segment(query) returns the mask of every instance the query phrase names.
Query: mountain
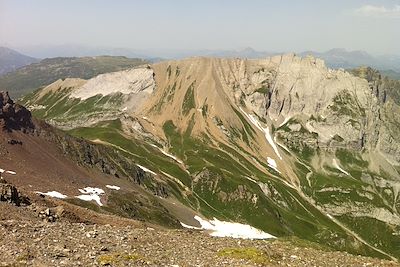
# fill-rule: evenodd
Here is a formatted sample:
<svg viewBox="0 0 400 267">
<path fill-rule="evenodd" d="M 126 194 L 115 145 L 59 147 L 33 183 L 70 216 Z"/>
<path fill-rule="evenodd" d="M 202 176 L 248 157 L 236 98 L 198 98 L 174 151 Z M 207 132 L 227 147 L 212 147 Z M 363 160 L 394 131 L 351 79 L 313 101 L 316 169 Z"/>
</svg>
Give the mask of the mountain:
<svg viewBox="0 0 400 267">
<path fill-rule="evenodd" d="M 388 77 L 392 79 L 399 80 L 400 80 L 400 72 L 398 72 L 391 70 L 380 70 L 381 74 Z"/>
<path fill-rule="evenodd" d="M 70 57 L 94 57 L 103 55 L 116 56 L 124 56 L 130 58 L 147 58 L 147 55 L 145 51 L 137 51 L 133 49 L 126 48 L 104 47 L 89 46 L 74 44 L 66 44 L 62 45 L 41 45 L 18 47 L 19 51 L 24 51 L 24 53 L 40 58 Z"/>
<path fill-rule="evenodd" d="M 204 201 L 200 196 L 190 196 L 190 189 L 182 191 L 183 183 L 166 173 L 153 174 L 146 168 L 132 161 L 131 152 L 99 140 L 93 142 L 73 137 L 33 117 L 26 108 L 14 102 L 6 92 L 0 92 L 0 174 L 0 230 L 1 263 L 6 266 L 39 265 L 74 266 L 79 263 L 85 266 L 98 265 L 170 266 L 171 262 L 184 266 L 201 265 L 224 266 L 276 266 L 287 265 L 308 266 L 310 262 L 319 266 L 330 266 L 339 264 L 354 265 L 395 266 L 395 262 L 350 255 L 342 252 L 335 252 L 324 246 L 291 237 L 271 241 L 256 239 L 267 234 L 242 225 L 216 220 L 207 221 L 193 215 L 199 214 L 198 207 L 207 203 L 186 207 L 178 202 L 186 203 L 185 199 L 197 198 Z M 192 225 L 201 222 L 199 226 L 208 231 L 182 230 L 179 221 Z M 233 233 L 237 238 L 241 231 L 242 236 L 252 234 L 255 240 L 249 239 L 238 240 L 230 237 Z M 163 155 L 179 163 L 171 154 L 157 150 Z M 140 71 L 142 76 L 135 78 L 145 78 L 150 69 Z M 209 235 L 210 231 L 213 235 L 226 237 L 220 239 Z M 142 151 L 136 150 L 137 154 L 146 155 Z M 28 252 L 20 248 L 31 247 Z"/>
<path fill-rule="evenodd" d="M 344 49 L 337 48 L 324 52 L 307 51 L 298 54 L 302 56 L 312 55 L 322 59 L 326 62 L 329 67 L 335 68 L 339 68 L 350 69 L 362 66 L 369 66 L 381 70 L 391 70 L 396 72 L 400 72 L 400 56 L 393 55 L 373 56 L 364 51 L 348 51 Z"/>
<path fill-rule="evenodd" d="M 13 71 L 19 68 L 39 61 L 38 59 L 34 58 L 21 54 L 14 50 L 4 47 L 0 47 L 0 76 L 12 71 Z"/>
<path fill-rule="evenodd" d="M 400 258 L 400 252 L 395 244 L 399 242 L 400 224 L 398 190 L 400 183 L 398 168 L 400 163 L 399 104 L 391 92 L 391 81 L 372 71 L 361 70 L 353 73 L 327 68 L 322 60 L 288 54 L 261 59 L 192 58 L 174 61 L 167 61 L 118 72 L 102 74 L 90 79 L 71 79 L 59 80 L 24 97 L 21 102 L 31 110 L 34 116 L 42 119 L 73 136 L 114 149 L 138 166 L 154 179 L 161 179 L 171 196 L 188 208 L 206 218 L 247 224 L 278 237 L 294 236 L 339 250 L 365 255 L 395 259 Z M 185 225 L 194 226 L 182 212 L 175 212 L 176 218 Z"/>
<path fill-rule="evenodd" d="M 138 49 L 126 48 L 104 47 L 98 47 L 70 44 L 64 44 L 66 45 L 31 46 L 21 47 L 17 48 L 28 54 L 41 58 L 66 57 L 90 57 L 103 55 L 118 56 L 123 56 L 131 58 L 142 58 L 152 62 L 157 62 L 166 59 L 178 59 L 195 56 L 224 57 L 236 57 L 255 58 L 266 57 L 267 55 L 278 54 L 261 51 L 257 51 L 250 47 L 238 50 L 206 49 L 199 50 L 169 49 L 160 49 L 156 50 L 152 49 Z"/>
<path fill-rule="evenodd" d="M 323 59 L 328 67 L 336 69 L 340 68 L 347 69 L 351 69 L 363 66 L 369 66 L 376 69 L 380 69 L 381 73 L 393 79 L 399 79 L 400 67 L 400 56 L 394 55 L 389 55 L 373 56 L 364 51 L 348 51 L 345 49 L 339 48 L 335 48 L 324 52 L 309 51 L 299 52 L 298 55 L 304 57 L 309 55 Z M 164 52 L 159 55 L 160 57 L 176 59 L 180 59 L 188 57 L 199 56 L 226 58 L 234 58 L 253 59 L 270 57 L 281 54 L 277 52 L 258 51 L 250 47 L 248 47 L 241 50 L 209 50 Z"/>
<path fill-rule="evenodd" d="M 141 59 L 135 58 L 104 56 L 99 56 L 97 57 L 77 57 L 65 58 L 61 57 L 44 59 L 39 62 L 23 67 L 0 77 L 0 89 L 9 91 L 13 97 L 19 97 L 36 89 L 60 79 L 65 79 L 70 77 L 87 79 L 103 73 L 124 70 L 139 65 L 147 64 L 147 61 Z"/>
<path fill-rule="evenodd" d="M 203 50 L 171 51 L 160 51 L 159 57 L 174 59 L 181 59 L 189 57 L 200 56 L 208 57 L 229 58 L 251 58 L 249 59 L 261 58 L 279 54 L 275 52 L 257 51 L 250 47 L 238 50 Z"/>
</svg>

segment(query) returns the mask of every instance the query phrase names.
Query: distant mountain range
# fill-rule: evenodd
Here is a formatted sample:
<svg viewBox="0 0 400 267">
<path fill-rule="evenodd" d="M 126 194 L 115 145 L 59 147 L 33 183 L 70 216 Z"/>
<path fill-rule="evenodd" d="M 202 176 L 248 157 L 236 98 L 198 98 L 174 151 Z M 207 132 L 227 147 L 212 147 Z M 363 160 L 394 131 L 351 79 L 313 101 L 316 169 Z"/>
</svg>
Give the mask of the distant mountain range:
<svg viewBox="0 0 400 267">
<path fill-rule="evenodd" d="M 363 66 L 369 66 L 379 70 L 384 74 L 392 78 L 400 79 L 400 56 L 394 55 L 373 56 L 364 51 L 349 51 L 340 48 L 336 48 L 325 52 L 307 51 L 295 53 L 303 57 L 310 55 L 324 60 L 327 66 L 336 69 L 340 68 L 347 69 L 351 69 Z M 263 51 L 257 51 L 251 48 L 244 48 L 246 49 L 235 51 L 200 51 L 199 55 L 218 57 L 228 57 L 249 58 L 253 59 L 274 56 L 282 53 Z"/>
<path fill-rule="evenodd" d="M 364 51 L 348 51 L 344 49 L 334 49 L 321 53 L 313 51 L 308 51 L 300 53 L 301 56 L 310 55 L 323 59 L 329 67 L 336 68 L 343 68 L 347 69 L 354 68 L 361 66 L 369 66 L 377 69 L 386 71 L 391 70 L 395 72 L 400 72 L 400 56 L 396 55 L 373 56 Z"/>
<path fill-rule="evenodd" d="M 179 59 L 196 56 L 220 57 L 229 58 L 233 57 L 244 58 L 262 58 L 284 53 L 286 51 L 258 51 L 250 47 L 239 50 L 158 50 L 121 48 L 99 47 L 94 47 L 78 45 L 61 45 L 57 46 L 41 46 L 21 47 L 19 50 L 29 55 L 40 58 L 57 57 L 71 57 L 94 56 L 104 55 L 117 56 L 124 56 L 132 58 L 143 58 L 152 62 L 156 62 L 165 59 Z M 364 51 L 350 51 L 340 48 L 335 48 L 325 52 L 307 51 L 296 53 L 301 56 L 312 55 L 325 60 L 327 66 L 334 68 L 343 68 L 347 69 L 354 68 L 361 66 L 369 66 L 388 73 L 393 78 L 400 75 L 400 55 L 388 55 L 374 56 Z"/>
<path fill-rule="evenodd" d="M 8 90 L 13 97 L 18 97 L 30 92 L 45 85 L 47 85 L 59 79 L 76 78 L 88 79 L 96 76 L 100 74 L 105 73 L 124 70 L 148 63 L 147 61 L 135 58 L 128 58 L 120 56 L 98 56 L 94 57 L 60 57 L 43 59 L 39 62 L 24 66 L 16 70 L 0 76 L 0 90 Z"/>
<path fill-rule="evenodd" d="M 0 75 L 13 71 L 20 67 L 34 63 L 39 61 L 39 59 L 38 59 L 24 55 L 14 50 L 4 47 L 0 47 Z"/>
<path fill-rule="evenodd" d="M 90 57 L 107 55 L 110 56 L 124 56 L 130 58 L 140 58 L 145 59 L 151 61 L 157 61 L 161 60 L 152 54 L 150 51 L 130 49 L 130 48 L 103 47 L 96 47 L 80 45 L 40 45 L 34 46 L 21 47 L 15 48 L 20 51 L 26 54 L 31 55 L 35 57 L 42 58 L 67 57 Z"/>
</svg>

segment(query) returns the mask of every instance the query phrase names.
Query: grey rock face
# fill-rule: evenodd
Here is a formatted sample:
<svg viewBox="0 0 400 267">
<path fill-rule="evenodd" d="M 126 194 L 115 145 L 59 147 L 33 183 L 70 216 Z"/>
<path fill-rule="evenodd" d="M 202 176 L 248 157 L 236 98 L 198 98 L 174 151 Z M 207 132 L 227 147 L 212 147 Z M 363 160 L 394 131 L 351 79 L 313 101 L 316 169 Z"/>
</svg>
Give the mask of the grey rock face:
<svg viewBox="0 0 400 267">
<path fill-rule="evenodd" d="M 387 95 L 389 83 L 385 83 L 379 74 L 373 73 L 358 77 L 348 72 L 341 70 L 332 70 L 326 67 L 322 60 L 311 57 L 300 58 L 292 54 L 287 55 L 276 56 L 263 61 L 257 60 L 258 69 L 254 69 L 254 64 L 244 71 L 239 68 L 237 76 L 241 77 L 239 86 L 234 91 L 234 96 L 237 102 L 243 104 L 250 110 L 276 128 L 283 126 L 292 118 L 298 120 L 309 133 L 315 133 L 316 143 L 323 147 L 328 147 L 338 143 L 332 141 L 336 138 L 341 139 L 341 146 L 360 151 L 365 150 L 379 152 L 392 164 L 400 165 L 400 141 L 398 137 L 397 130 L 400 120 L 397 115 L 399 108 Z"/>
</svg>

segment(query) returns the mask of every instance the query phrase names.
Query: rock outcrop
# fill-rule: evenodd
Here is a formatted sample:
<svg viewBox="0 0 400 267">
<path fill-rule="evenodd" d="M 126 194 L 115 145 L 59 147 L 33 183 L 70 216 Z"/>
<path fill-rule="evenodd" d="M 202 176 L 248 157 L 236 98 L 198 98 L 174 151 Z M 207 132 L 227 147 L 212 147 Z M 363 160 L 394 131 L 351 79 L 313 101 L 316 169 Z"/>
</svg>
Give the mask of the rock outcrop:
<svg viewBox="0 0 400 267">
<path fill-rule="evenodd" d="M 0 202 L 6 202 L 14 204 L 18 206 L 21 204 L 21 197 L 16 187 L 12 185 L 7 183 L 3 178 L 0 178 Z"/>
<path fill-rule="evenodd" d="M 58 207 L 46 208 L 38 212 L 38 217 L 42 219 L 43 221 L 48 222 L 54 222 L 61 218 L 64 212 L 64 210 L 63 206 L 56 206 Z"/>
<path fill-rule="evenodd" d="M 142 67 L 118 72 L 103 74 L 89 80 L 82 86 L 76 90 L 70 96 L 84 100 L 99 94 L 104 96 L 116 93 L 121 93 L 126 95 L 143 93 L 150 94 L 155 89 L 154 73 L 151 68 Z"/>
<path fill-rule="evenodd" d="M 20 105 L 15 103 L 9 96 L 8 92 L 0 92 L 0 127 L 4 130 L 9 130 L 7 131 L 16 130 L 22 130 L 26 131 L 34 128 L 32 121 L 32 117 L 30 112 L 24 107 Z"/>
</svg>

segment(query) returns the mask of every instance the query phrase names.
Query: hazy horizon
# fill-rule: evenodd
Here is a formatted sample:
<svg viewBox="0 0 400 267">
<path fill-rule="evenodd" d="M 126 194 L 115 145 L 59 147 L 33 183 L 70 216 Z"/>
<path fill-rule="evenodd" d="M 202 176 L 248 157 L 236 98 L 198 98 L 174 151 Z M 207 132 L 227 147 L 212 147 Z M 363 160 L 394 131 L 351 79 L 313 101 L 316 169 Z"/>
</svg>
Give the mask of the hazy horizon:
<svg viewBox="0 0 400 267">
<path fill-rule="evenodd" d="M 294 1 L 228 0 L 213 1 L 209 0 L 198 2 L 180 0 L 164 1 L 158 0 L 140 1 L 72 0 L 63 2 L 47 0 L 32 1 L 14 0 L 0 0 L 0 45 L 22 50 L 40 46 L 44 47 L 71 46 L 130 49 L 144 52 L 218 50 L 239 50 L 250 47 L 258 51 L 277 52 L 300 52 L 309 50 L 322 52 L 335 48 L 343 48 L 349 51 L 360 50 L 374 55 L 393 54 L 400 54 L 400 1 L 386 0 L 365 1 L 361 0 L 347 1 L 342 0 L 317 2 L 309 0 Z"/>
</svg>

